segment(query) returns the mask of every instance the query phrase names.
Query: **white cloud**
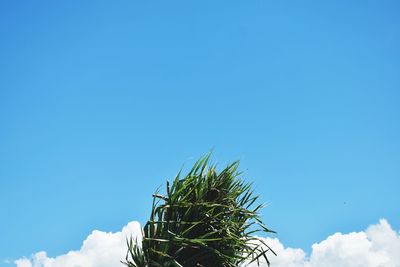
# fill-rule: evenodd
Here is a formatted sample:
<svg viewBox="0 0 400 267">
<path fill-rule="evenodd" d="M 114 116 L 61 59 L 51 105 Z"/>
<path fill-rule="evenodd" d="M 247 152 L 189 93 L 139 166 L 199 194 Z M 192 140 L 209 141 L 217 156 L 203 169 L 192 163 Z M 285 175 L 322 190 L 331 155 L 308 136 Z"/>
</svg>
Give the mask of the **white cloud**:
<svg viewBox="0 0 400 267">
<path fill-rule="evenodd" d="M 278 255 L 277 257 L 270 256 L 271 267 L 344 267 L 400 267 L 400 234 L 394 231 L 385 219 L 381 219 L 378 224 L 369 226 L 367 231 L 347 233 L 349 234 L 335 233 L 319 243 L 312 245 L 312 251 L 309 258 L 302 249 L 285 248 L 277 239 L 266 238 L 265 242 L 271 246 Z M 250 264 L 251 267 L 258 266 L 255 264 Z"/>
<path fill-rule="evenodd" d="M 66 254 L 58 256 L 54 258 L 48 257 L 45 251 L 36 253 L 30 258 L 25 258 L 19 259 L 14 262 L 17 267 L 120 267 L 124 266 L 119 261 L 124 259 L 126 254 L 126 238 L 131 235 L 135 238 L 136 237 L 141 238 L 141 233 L 139 222 L 130 222 L 119 232 L 113 233 L 109 233 L 96 230 L 91 233 L 86 239 L 78 251 L 71 251 Z"/>
<path fill-rule="evenodd" d="M 270 256 L 271 267 L 335 267 L 339 266 L 344 267 L 400 267 L 400 234 L 392 229 L 388 222 L 382 218 L 377 224 L 369 226 L 366 231 L 347 233 L 349 234 L 336 233 L 330 236 L 326 239 L 313 245 L 311 255 L 307 256 L 303 249 L 285 247 L 277 238 L 265 238 L 265 240 L 274 250 L 279 256 Z M 136 222 L 131 222 L 119 232 L 113 233 L 108 233 L 95 230 L 87 237 L 79 251 L 71 251 L 66 254 L 52 258 L 48 257 L 46 252 L 39 252 L 35 254 L 30 258 L 23 258 L 15 261 L 16 267 L 122 267 L 120 260 L 124 258 L 126 250 L 126 236 L 132 235 L 140 238 L 140 225 Z M 255 264 L 250 264 L 251 267 L 258 266 Z M 262 266 L 267 266 L 265 262 Z"/>
</svg>

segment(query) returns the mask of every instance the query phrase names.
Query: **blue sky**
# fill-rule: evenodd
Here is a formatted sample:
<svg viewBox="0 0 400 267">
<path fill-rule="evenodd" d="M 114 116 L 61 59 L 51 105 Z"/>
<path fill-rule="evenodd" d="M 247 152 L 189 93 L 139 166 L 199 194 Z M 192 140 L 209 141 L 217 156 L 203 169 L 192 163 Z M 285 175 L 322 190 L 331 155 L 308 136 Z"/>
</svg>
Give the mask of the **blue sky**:
<svg viewBox="0 0 400 267">
<path fill-rule="evenodd" d="M 335 232 L 359 231 L 385 217 L 395 229 L 399 229 L 400 145 L 400 22 L 398 1 L 248 1 L 122 1 L 3 1 L 0 5 L 0 210 L 0 259 L 15 259 L 44 249 L 52 257 L 78 247 L 91 230 L 116 231 L 131 220 L 145 221 L 148 216 L 152 192 L 185 165 L 189 166 L 199 157 L 213 148 L 214 159 L 222 166 L 239 158 L 246 178 L 254 183 L 257 192 L 268 205 L 263 211 L 264 219 L 286 245 L 305 248 Z"/>
</svg>

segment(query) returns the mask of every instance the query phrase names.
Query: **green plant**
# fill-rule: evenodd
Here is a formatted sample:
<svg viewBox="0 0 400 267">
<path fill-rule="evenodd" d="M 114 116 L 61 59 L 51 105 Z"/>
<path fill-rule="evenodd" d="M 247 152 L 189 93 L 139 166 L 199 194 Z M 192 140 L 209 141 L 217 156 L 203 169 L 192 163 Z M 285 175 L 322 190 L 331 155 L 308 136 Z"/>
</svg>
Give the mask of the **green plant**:
<svg viewBox="0 0 400 267">
<path fill-rule="evenodd" d="M 260 218 L 259 211 L 262 205 L 254 205 L 259 196 L 254 196 L 250 185 L 239 178 L 241 173 L 237 171 L 239 162 L 234 162 L 218 173 L 215 165 L 207 166 L 211 155 L 207 155 L 196 162 L 192 169 L 182 178 L 180 172 L 172 183 L 167 182 L 165 196 L 156 192 L 153 196 L 153 203 L 150 218 L 143 229 L 143 239 L 141 244 L 128 239 L 128 252 L 124 264 L 130 267 L 158 267 L 179 266 L 190 267 L 194 266 L 213 267 L 235 267 L 245 262 L 259 262 L 260 258 L 264 258 L 269 266 L 267 252 L 273 250 L 262 240 L 253 235 L 259 232 L 273 232 L 266 227 Z"/>
</svg>

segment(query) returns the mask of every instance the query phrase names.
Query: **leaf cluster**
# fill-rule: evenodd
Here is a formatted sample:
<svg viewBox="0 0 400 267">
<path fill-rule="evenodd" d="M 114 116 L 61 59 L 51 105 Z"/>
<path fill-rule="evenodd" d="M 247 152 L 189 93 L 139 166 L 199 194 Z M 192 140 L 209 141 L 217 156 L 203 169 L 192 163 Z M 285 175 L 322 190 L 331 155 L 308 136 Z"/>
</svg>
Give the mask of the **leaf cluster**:
<svg viewBox="0 0 400 267">
<path fill-rule="evenodd" d="M 259 214 L 262 205 L 254 205 L 258 198 L 251 189 L 251 184 L 245 182 L 239 178 L 241 173 L 237 171 L 239 162 L 234 162 L 218 173 L 215 165 L 207 166 L 211 155 L 207 155 L 196 162 L 192 169 L 182 178 L 180 172 L 171 184 L 167 181 L 166 194 L 162 195 L 157 192 L 153 195 L 153 202 L 150 218 L 143 229 L 143 239 L 141 244 L 137 244 L 132 239 L 128 240 L 128 251 L 125 264 L 129 267 L 178 267 L 182 266 L 187 267 L 201 266 L 206 267 L 235 267 L 245 262 L 258 262 L 263 257 L 269 265 L 267 254 L 268 250 L 275 254 L 262 240 L 254 236 L 257 232 L 274 232 L 267 228 L 261 220 Z"/>
</svg>

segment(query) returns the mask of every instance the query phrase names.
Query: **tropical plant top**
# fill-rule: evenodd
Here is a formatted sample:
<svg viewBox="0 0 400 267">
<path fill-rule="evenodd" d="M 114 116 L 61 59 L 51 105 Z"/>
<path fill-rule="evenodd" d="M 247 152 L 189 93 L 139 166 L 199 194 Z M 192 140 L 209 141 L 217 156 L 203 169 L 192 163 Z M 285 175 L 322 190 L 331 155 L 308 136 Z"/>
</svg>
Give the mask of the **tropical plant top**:
<svg viewBox="0 0 400 267">
<path fill-rule="evenodd" d="M 234 162 L 218 173 L 215 165 L 207 166 L 211 155 L 207 155 L 196 162 L 192 169 L 182 178 L 180 172 L 171 184 L 167 181 L 166 188 L 166 194 L 162 195 L 157 192 L 153 195 L 153 203 L 150 218 L 143 229 L 143 239 L 141 244 L 137 244 L 132 238 L 128 242 L 128 251 L 125 264 L 130 267 L 156 267 L 179 266 L 190 267 L 194 266 L 213 267 L 236 267 L 244 263 L 257 262 L 263 257 L 269 265 L 266 253 L 270 251 L 275 254 L 262 240 L 253 235 L 259 232 L 273 232 L 266 227 L 259 216 L 259 211 L 263 205 L 255 205 L 259 196 L 254 196 L 250 185 L 239 178 L 241 173 L 237 171 L 239 162 Z"/>
</svg>

